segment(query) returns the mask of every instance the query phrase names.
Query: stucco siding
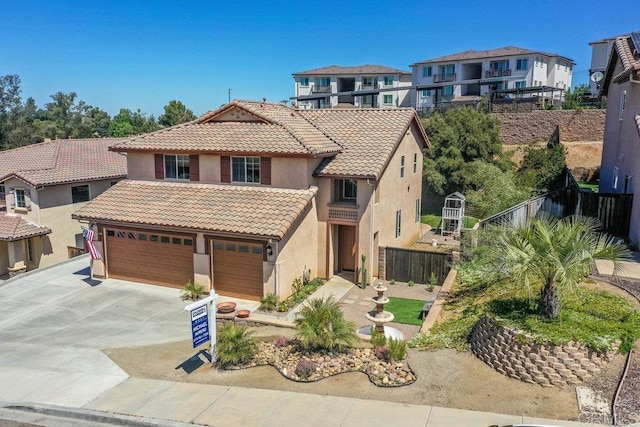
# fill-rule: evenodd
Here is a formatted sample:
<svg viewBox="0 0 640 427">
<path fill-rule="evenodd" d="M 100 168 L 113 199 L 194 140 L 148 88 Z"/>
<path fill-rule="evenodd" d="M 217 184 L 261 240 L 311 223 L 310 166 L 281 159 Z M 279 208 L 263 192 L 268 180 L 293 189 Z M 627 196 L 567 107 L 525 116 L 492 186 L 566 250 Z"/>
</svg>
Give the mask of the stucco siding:
<svg viewBox="0 0 640 427">
<path fill-rule="evenodd" d="M 9 265 L 8 244 L 8 242 L 4 241 L 0 241 L 0 275 L 7 274 Z"/>
<path fill-rule="evenodd" d="M 155 170 L 154 155 L 153 153 L 139 152 L 129 152 L 127 155 L 127 176 L 129 179 L 144 180 L 155 180 Z"/>
</svg>

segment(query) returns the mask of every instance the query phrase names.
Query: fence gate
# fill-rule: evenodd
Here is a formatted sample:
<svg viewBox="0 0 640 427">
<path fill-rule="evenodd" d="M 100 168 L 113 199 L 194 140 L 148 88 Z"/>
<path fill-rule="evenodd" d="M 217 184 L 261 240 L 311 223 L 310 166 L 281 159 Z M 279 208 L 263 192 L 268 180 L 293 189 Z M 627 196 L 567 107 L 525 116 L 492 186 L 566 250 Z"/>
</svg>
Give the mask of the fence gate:
<svg viewBox="0 0 640 427">
<path fill-rule="evenodd" d="M 385 247 L 384 277 L 386 281 L 393 279 L 397 281 L 406 282 L 411 280 L 416 283 L 429 284 L 432 272 L 436 276 L 439 285 L 443 283 L 452 266 L 452 255 L 445 253 L 427 252 L 423 251 Z"/>
</svg>

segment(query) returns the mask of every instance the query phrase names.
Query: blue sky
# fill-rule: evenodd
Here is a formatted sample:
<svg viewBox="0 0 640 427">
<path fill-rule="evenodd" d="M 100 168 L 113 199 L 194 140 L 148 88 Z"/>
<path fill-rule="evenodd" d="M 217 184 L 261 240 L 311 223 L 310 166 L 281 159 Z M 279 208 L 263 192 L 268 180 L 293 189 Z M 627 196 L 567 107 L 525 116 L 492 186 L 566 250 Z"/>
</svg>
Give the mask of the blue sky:
<svg viewBox="0 0 640 427">
<path fill-rule="evenodd" d="M 170 100 L 178 99 L 198 115 L 226 103 L 230 87 L 232 98 L 282 101 L 293 95 L 292 73 L 322 66 L 376 64 L 409 70 L 409 65 L 414 62 L 470 49 L 481 50 L 511 45 L 534 50 L 558 53 L 575 61 L 573 86 L 587 81 L 591 50 L 588 42 L 640 29 L 640 0 L 597 1 L 583 0 L 519 2 L 498 0 L 488 1 L 333 1 L 314 2 L 286 1 L 140 1 L 136 0 L 51 1 L 3 0 L 0 10 L 0 75 L 19 74 L 23 99 L 32 96 L 42 107 L 56 91 L 76 92 L 81 99 L 114 115 L 121 108 L 139 109 L 157 117 Z"/>
</svg>

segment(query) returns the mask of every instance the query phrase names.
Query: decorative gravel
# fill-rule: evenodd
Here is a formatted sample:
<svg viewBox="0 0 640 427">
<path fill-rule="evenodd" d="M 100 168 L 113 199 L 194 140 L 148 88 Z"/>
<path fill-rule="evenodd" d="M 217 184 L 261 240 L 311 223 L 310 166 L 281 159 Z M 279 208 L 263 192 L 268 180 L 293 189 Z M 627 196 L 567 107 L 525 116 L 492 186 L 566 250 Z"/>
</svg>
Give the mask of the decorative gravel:
<svg viewBox="0 0 640 427">
<path fill-rule="evenodd" d="M 350 349 L 343 352 L 317 351 L 301 351 L 295 341 L 291 341 L 283 346 L 276 346 L 275 342 L 259 342 L 258 356 L 248 365 L 227 367 L 227 369 L 240 369 L 268 365 L 274 366 L 284 377 L 294 381 L 305 382 L 313 382 L 336 375 L 349 372 L 362 372 L 368 375 L 371 382 L 377 386 L 384 387 L 394 387 L 407 385 L 416 381 L 416 376 L 406 361 L 396 362 L 387 362 L 378 358 L 371 348 L 362 348 Z M 306 377 L 299 376 L 296 372 L 299 361 L 310 361 L 316 365 L 315 371 Z"/>
</svg>

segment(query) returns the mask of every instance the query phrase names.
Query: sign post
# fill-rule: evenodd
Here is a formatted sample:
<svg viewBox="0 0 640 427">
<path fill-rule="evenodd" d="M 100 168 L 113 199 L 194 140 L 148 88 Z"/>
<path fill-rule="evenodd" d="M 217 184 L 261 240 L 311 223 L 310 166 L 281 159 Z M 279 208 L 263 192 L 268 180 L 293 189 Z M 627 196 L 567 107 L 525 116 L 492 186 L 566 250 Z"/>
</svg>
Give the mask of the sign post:
<svg viewBox="0 0 640 427">
<path fill-rule="evenodd" d="M 211 307 L 215 307 L 215 302 L 219 295 L 214 293 L 208 297 L 193 303 L 185 307 L 185 310 L 190 312 L 191 328 L 192 333 L 193 347 L 195 348 L 210 340 L 211 344 L 210 351 L 211 357 L 211 364 L 215 363 L 217 359 L 216 346 L 217 340 L 217 336 L 215 312 Z"/>
</svg>

